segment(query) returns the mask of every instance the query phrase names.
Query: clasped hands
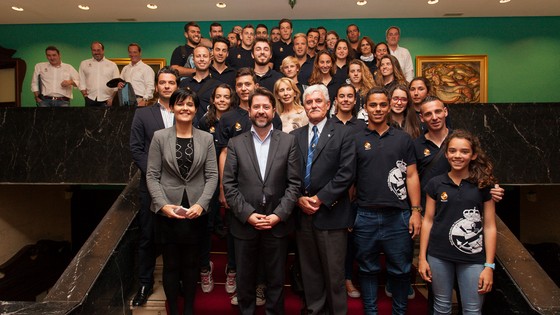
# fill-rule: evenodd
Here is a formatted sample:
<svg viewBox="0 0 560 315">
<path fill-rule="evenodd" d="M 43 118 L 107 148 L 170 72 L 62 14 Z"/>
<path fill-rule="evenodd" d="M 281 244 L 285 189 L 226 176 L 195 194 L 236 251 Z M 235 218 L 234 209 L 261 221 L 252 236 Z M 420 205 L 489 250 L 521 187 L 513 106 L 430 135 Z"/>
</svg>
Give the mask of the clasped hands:
<svg viewBox="0 0 560 315">
<path fill-rule="evenodd" d="M 316 195 L 311 197 L 303 196 L 299 197 L 298 200 L 297 204 L 300 209 L 306 214 L 309 215 L 313 215 L 320 207 L 322 203 L 320 199 Z"/>
<path fill-rule="evenodd" d="M 170 218 L 181 219 L 193 219 L 198 218 L 202 213 L 203 209 L 199 204 L 195 204 L 189 208 L 182 208 L 187 210 L 182 213 L 176 210 L 181 208 L 181 206 L 168 204 L 164 206 L 161 210 L 166 216 Z"/>
<path fill-rule="evenodd" d="M 252 225 L 255 229 L 260 230 L 265 230 L 270 229 L 275 226 L 279 221 L 280 223 L 280 218 L 275 214 L 267 215 L 256 213 L 252 213 L 247 220 L 248 223 Z"/>
</svg>

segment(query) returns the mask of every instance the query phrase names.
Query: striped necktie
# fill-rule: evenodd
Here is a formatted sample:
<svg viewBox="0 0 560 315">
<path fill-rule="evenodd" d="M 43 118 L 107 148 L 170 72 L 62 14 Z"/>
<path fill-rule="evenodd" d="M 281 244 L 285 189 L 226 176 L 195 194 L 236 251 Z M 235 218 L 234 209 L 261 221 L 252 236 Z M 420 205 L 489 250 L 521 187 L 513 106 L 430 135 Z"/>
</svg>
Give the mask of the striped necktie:
<svg viewBox="0 0 560 315">
<path fill-rule="evenodd" d="M 311 174 L 311 167 L 315 150 L 318 142 L 318 131 L 317 126 L 313 126 L 312 130 L 313 132 L 313 136 L 310 143 L 308 150 L 306 167 L 306 171 L 304 181 L 306 191 L 309 187 L 311 182 L 310 178 Z"/>
</svg>

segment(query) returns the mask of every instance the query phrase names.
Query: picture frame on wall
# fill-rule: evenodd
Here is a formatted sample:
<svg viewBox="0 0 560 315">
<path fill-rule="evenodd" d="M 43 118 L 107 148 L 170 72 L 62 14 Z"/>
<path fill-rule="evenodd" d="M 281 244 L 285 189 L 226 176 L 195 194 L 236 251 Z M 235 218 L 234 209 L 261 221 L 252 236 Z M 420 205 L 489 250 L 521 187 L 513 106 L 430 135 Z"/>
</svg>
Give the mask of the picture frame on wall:
<svg viewBox="0 0 560 315">
<path fill-rule="evenodd" d="M 142 58 L 142 62 L 150 66 L 154 71 L 156 73 L 162 68 L 167 65 L 166 64 L 166 59 L 164 58 Z M 119 70 L 119 74 L 122 70 L 126 65 L 130 64 L 130 58 L 107 58 L 110 60 L 116 63 L 117 66 Z"/>
<path fill-rule="evenodd" d="M 433 93 L 446 104 L 465 103 L 486 103 L 488 100 L 488 55 L 443 55 L 439 56 L 416 56 L 416 72 L 417 76 L 424 76 L 431 82 Z"/>
</svg>

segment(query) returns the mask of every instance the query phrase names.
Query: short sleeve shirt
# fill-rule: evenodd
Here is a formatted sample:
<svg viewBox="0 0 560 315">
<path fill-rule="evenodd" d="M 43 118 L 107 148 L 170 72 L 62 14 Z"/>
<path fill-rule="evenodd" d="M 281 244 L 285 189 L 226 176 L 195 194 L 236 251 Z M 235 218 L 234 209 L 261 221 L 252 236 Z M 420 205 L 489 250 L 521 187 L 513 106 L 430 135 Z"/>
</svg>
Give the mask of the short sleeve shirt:
<svg viewBox="0 0 560 315">
<path fill-rule="evenodd" d="M 437 176 L 430 180 L 426 187 L 427 194 L 436 201 L 436 208 L 428 246 L 428 254 L 436 258 L 461 263 L 484 263 L 486 258 L 484 249 L 483 228 L 484 202 L 491 200 L 490 187 L 480 189 L 473 183 L 463 180 L 458 186 L 451 180 L 447 173 Z"/>
</svg>

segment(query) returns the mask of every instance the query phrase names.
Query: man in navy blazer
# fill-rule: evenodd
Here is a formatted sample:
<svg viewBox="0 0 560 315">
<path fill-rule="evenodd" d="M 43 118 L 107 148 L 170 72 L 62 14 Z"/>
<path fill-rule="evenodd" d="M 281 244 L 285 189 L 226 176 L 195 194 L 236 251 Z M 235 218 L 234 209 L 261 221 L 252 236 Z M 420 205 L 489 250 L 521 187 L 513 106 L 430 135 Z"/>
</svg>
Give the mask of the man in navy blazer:
<svg viewBox="0 0 560 315">
<path fill-rule="evenodd" d="M 300 182 L 300 160 L 295 138 L 272 127 L 272 121 L 275 114 L 275 99 L 272 93 L 265 88 L 259 87 L 249 97 L 249 115 L 252 122 L 251 130 L 231 139 L 227 148 L 227 155 L 223 177 L 223 186 L 227 201 L 234 214 L 230 229 L 234 239 L 237 270 L 237 296 L 241 314 L 255 314 L 256 303 L 257 268 L 260 261 L 256 258 L 262 255 L 267 285 L 266 294 L 266 314 L 284 314 L 284 296 L 283 291 L 287 250 L 287 236 L 295 228 L 291 214 L 299 196 Z"/>
<path fill-rule="evenodd" d="M 137 108 L 133 119 L 130 136 L 130 145 L 132 156 L 134 162 L 141 172 L 141 177 L 139 186 L 140 206 L 138 217 L 138 222 L 140 231 L 140 235 L 138 251 L 139 279 L 140 287 L 133 301 L 133 306 L 139 306 L 144 304 L 152 291 L 154 280 L 153 274 L 155 266 L 156 256 L 154 245 L 154 237 L 153 233 L 154 229 L 154 213 L 149 209 L 152 202 L 146 183 L 146 177 L 148 153 L 152 138 L 155 131 L 173 126 L 173 113 L 171 113 L 169 105 L 169 99 L 178 86 L 179 80 L 179 75 L 177 71 L 169 67 L 165 67 L 159 70 L 155 78 L 156 91 L 158 94 L 158 99 L 157 103 L 149 107 Z"/>
<path fill-rule="evenodd" d="M 302 163 L 301 171 L 303 182 L 301 189 L 302 194 L 297 203 L 299 210 L 296 216 L 297 223 L 296 238 L 301 268 L 306 306 L 305 314 L 347 314 L 347 300 L 345 287 L 344 266 L 347 241 L 347 230 L 353 226 L 354 214 L 351 208 L 348 190 L 352 184 L 355 174 L 355 149 L 351 129 L 327 119 L 327 113 L 330 105 L 328 91 L 325 85 L 312 85 L 306 89 L 303 96 L 305 109 L 310 123 L 291 132 L 296 138 Z"/>
</svg>

